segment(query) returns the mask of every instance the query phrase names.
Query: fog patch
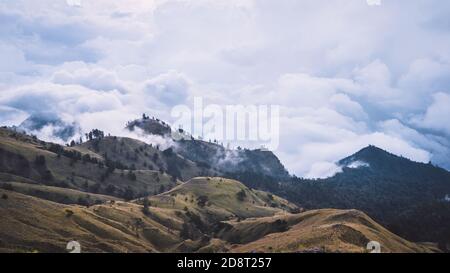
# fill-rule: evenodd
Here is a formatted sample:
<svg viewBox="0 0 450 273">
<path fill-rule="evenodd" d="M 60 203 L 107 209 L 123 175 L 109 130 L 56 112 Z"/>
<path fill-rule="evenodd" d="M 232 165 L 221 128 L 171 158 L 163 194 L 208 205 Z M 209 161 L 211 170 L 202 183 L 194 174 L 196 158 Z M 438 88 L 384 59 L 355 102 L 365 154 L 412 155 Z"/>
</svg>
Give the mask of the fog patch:
<svg viewBox="0 0 450 273">
<path fill-rule="evenodd" d="M 356 169 L 361 168 L 370 167 L 370 164 L 366 162 L 362 161 L 355 161 L 353 162 L 352 162 L 346 165 L 345 167 L 352 169 Z"/>
<path fill-rule="evenodd" d="M 131 131 L 127 129 L 123 129 L 121 132 L 118 136 L 119 137 L 125 137 L 135 139 L 143 142 L 147 144 L 151 144 L 154 146 L 159 146 L 160 151 L 161 150 L 165 150 L 172 147 L 176 147 L 176 143 L 172 138 L 168 136 L 164 136 L 149 134 L 147 133 L 143 130 L 138 127 L 135 127 L 133 131 Z"/>
<path fill-rule="evenodd" d="M 323 179 L 332 177 L 341 172 L 342 172 L 342 168 L 336 164 L 335 163 L 327 162 L 317 162 L 319 163 L 314 163 L 311 168 L 305 176 L 305 178 L 310 179 Z"/>
</svg>

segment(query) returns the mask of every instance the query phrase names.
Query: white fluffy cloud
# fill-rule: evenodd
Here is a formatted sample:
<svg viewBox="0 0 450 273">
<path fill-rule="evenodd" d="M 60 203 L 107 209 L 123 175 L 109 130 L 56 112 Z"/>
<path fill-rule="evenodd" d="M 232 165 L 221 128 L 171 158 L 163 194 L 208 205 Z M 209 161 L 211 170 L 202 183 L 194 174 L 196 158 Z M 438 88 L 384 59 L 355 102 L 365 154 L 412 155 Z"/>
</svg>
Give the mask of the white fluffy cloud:
<svg viewBox="0 0 450 273">
<path fill-rule="evenodd" d="M 418 126 L 431 129 L 437 131 L 441 132 L 447 135 L 450 135 L 450 124 L 449 120 L 450 114 L 450 95 L 445 93 L 437 93 L 433 95 L 433 102 L 427 109 L 422 119 L 416 119 L 415 122 Z"/>
<path fill-rule="evenodd" d="M 0 58 L 0 121 L 2 125 L 18 124 L 31 114 L 49 112 L 79 124 L 84 132 L 95 127 L 114 134 L 123 134 L 124 123 L 144 112 L 170 121 L 170 110 L 174 105 L 192 102 L 193 97 L 202 96 L 208 104 L 277 104 L 281 106 L 280 147 L 276 152 L 292 172 L 302 176 L 325 177 L 337 172 L 336 161 L 371 143 L 418 161 L 432 161 L 450 169 L 450 129 L 446 120 L 450 113 L 450 30 L 448 26 L 449 2 L 434 0 L 419 0 L 405 4 L 401 1 L 383 1 L 381 6 L 369 6 L 365 0 L 346 2 L 335 0 L 270 1 L 262 0 L 217 1 L 207 0 L 134 0 L 125 2 L 117 0 L 82 1 L 82 7 L 70 7 L 65 0 L 19 0 L 0 2 Z M 50 140 L 51 130 L 44 133 Z"/>
<path fill-rule="evenodd" d="M 157 100 L 163 103 L 168 106 L 172 106 L 183 103 L 189 95 L 190 81 L 186 76 L 175 71 L 169 71 L 168 73 L 162 74 L 146 82 L 144 88 L 144 94 L 148 95 Z"/>
</svg>

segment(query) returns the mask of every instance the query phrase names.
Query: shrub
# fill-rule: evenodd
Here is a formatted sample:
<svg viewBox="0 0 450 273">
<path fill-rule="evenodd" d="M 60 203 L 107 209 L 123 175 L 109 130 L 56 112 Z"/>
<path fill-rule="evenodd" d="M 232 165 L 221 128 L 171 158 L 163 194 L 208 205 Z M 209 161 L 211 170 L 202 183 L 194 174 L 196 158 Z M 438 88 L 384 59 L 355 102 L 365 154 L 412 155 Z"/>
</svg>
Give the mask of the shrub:
<svg viewBox="0 0 450 273">
<path fill-rule="evenodd" d="M 143 208 L 142 210 L 145 215 L 149 215 L 150 213 L 149 208 L 150 204 L 148 199 L 146 198 L 144 198 L 143 203 Z"/>
<path fill-rule="evenodd" d="M 67 209 L 65 210 L 66 214 L 66 217 L 69 218 L 73 216 L 74 214 L 75 213 L 71 210 Z"/>
<path fill-rule="evenodd" d="M 272 223 L 272 226 L 276 233 L 277 232 L 284 232 L 288 230 L 289 229 L 289 225 L 288 225 L 287 221 L 279 219 Z"/>
<path fill-rule="evenodd" d="M 132 181 L 136 181 L 137 179 L 136 175 L 131 171 L 129 171 L 128 174 L 128 179 Z"/>
<path fill-rule="evenodd" d="M 191 231 L 190 233 L 190 228 L 188 224 L 184 223 L 183 222 L 182 228 L 180 232 L 180 237 L 184 239 L 189 239 L 190 235 Z"/>
<path fill-rule="evenodd" d="M 44 180 L 49 181 L 53 181 L 53 175 L 51 171 L 49 170 L 47 170 L 43 173 L 42 178 Z"/>
<path fill-rule="evenodd" d="M 38 166 L 45 166 L 46 164 L 46 160 L 44 156 L 40 155 L 41 156 L 36 156 L 35 161 L 35 165 Z"/>
<path fill-rule="evenodd" d="M 291 208 L 293 209 L 289 209 L 290 213 L 294 214 L 298 214 L 302 212 L 301 211 L 300 208 Z"/>
<path fill-rule="evenodd" d="M 116 192 L 116 187 L 114 185 L 110 184 L 106 187 L 105 191 L 109 194 L 112 195 Z"/>
<path fill-rule="evenodd" d="M 124 192 L 122 197 L 127 201 L 132 200 L 135 196 L 135 194 L 133 190 L 129 187 L 128 186 Z"/>
<path fill-rule="evenodd" d="M 10 184 L 6 184 L 2 185 L 2 187 L 4 190 L 13 191 L 14 189 L 12 185 Z"/>
<path fill-rule="evenodd" d="M 197 199 L 197 205 L 201 207 L 204 207 L 209 200 L 207 196 L 201 195 L 203 196 L 199 196 Z"/>
<path fill-rule="evenodd" d="M 242 202 L 243 201 L 245 200 L 246 196 L 246 194 L 244 190 L 239 191 L 236 195 L 237 195 L 237 199 Z"/>
<path fill-rule="evenodd" d="M 89 202 L 84 198 L 83 197 L 79 197 L 77 201 L 77 204 L 83 206 L 89 206 Z"/>
</svg>

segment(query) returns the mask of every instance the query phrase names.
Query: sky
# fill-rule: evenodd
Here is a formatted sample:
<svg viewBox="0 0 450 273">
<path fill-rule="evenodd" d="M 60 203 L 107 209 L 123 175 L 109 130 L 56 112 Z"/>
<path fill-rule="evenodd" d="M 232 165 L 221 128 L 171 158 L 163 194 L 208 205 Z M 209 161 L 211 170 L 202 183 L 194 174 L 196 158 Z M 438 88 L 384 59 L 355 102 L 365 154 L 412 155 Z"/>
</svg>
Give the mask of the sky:
<svg viewBox="0 0 450 273">
<path fill-rule="evenodd" d="M 280 105 L 280 145 L 275 151 L 290 172 L 299 176 L 311 178 L 328 177 L 340 170 L 335 162 L 370 144 L 419 162 L 430 162 L 450 170 L 450 2 L 439 0 L 382 0 L 376 5 L 377 1 L 351 0 L 129 0 L 81 0 L 79 6 L 76 0 L 1 0 L 0 8 L 0 124 L 10 126 L 19 124 L 31 115 L 53 115 L 68 123 L 78 123 L 84 133 L 96 127 L 112 134 L 121 135 L 125 123 L 145 113 L 171 122 L 171 109 L 177 105 L 191 105 L 195 97 L 202 97 L 206 103 L 221 105 Z M 58 141 L 47 127 L 36 134 L 44 139 Z"/>
</svg>

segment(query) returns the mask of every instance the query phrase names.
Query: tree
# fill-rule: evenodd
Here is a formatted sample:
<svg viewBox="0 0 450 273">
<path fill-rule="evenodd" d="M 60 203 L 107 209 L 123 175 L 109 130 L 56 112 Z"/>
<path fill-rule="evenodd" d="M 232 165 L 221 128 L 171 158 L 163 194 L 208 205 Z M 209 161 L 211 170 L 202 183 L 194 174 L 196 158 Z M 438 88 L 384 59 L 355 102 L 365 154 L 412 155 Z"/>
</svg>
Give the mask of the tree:
<svg viewBox="0 0 450 273">
<path fill-rule="evenodd" d="M 132 181 L 136 181 L 137 179 L 137 178 L 134 172 L 130 170 L 128 173 L 128 179 Z"/>
<path fill-rule="evenodd" d="M 183 223 L 182 228 L 180 232 L 180 237 L 184 239 L 189 239 L 190 235 L 191 231 L 190 233 L 190 228 L 188 224 L 187 223 Z"/>
<path fill-rule="evenodd" d="M 45 180 L 49 181 L 53 181 L 53 175 L 51 171 L 50 170 L 46 170 L 42 175 L 42 179 Z"/>
<path fill-rule="evenodd" d="M 158 161 L 159 157 L 158 153 L 154 153 L 153 156 L 152 160 L 153 158 L 153 162 L 157 163 L 156 162 Z"/>
<path fill-rule="evenodd" d="M 77 204 L 83 206 L 87 206 L 85 207 L 89 206 L 89 204 L 88 200 L 82 197 L 79 197 L 77 201 Z"/>
<path fill-rule="evenodd" d="M 3 184 L 2 187 L 2 189 L 9 191 L 13 191 L 14 189 L 14 187 L 10 184 Z"/>
<path fill-rule="evenodd" d="M 66 217 L 69 218 L 73 216 L 74 214 L 75 213 L 71 210 L 67 209 L 65 210 L 66 214 Z"/>
<path fill-rule="evenodd" d="M 132 200 L 135 196 L 135 194 L 133 190 L 128 186 L 123 194 L 123 198 L 127 201 Z"/>
<path fill-rule="evenodd" d="M 40 156 L 36 156 L 35 161 L 35 165 L 38 166 L 46 166 L 46 160 L 44 156 L 42 155 L 38 155 Z"/>
<path fill-rule="evenodd" d="M 169 148 L 165 150 L 164 149 L 163 154 L 168 157 L 175 155 L 174 154 L 173 149 L 171 148 Z"/>
<path fill-rule="evenodd" d="M 112 195 L 116 192 L 116 187 L 114 185 L 110 184 L 106 187 L 105 191 L 109 194 Z"/>
<path fill-rule="evenodd" d="M 201 207 L 204 207 L 209 200 L 208 196 L 201 195 L 203 196 L 199 196 L 197 199 L 197 205 Z"/>
<path fill-rule="evenodd" d="M 236 195 L 237 195 L 237 199 L 242 202 L 243 201 L 245 200 L 246 196 L 246 192 L 243 190 L 239 191 Z"/>
<path fill-rule="evenodd" d="M 150 204 L 148 198 L 144 198 L 143 203 L 143 208 L 142 210 L 145 215 L 149 215 L 150 213 L 149 208 Z"/>
</svg>

